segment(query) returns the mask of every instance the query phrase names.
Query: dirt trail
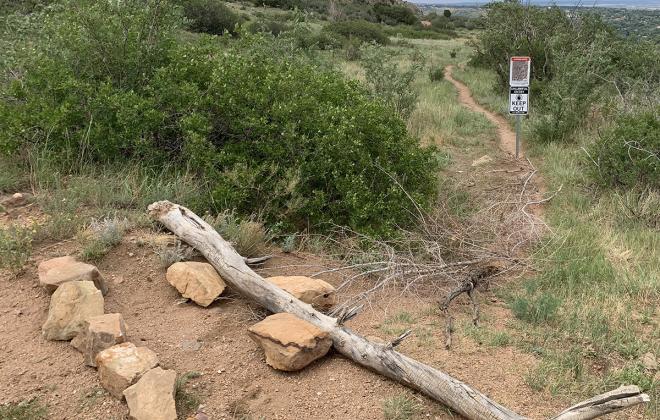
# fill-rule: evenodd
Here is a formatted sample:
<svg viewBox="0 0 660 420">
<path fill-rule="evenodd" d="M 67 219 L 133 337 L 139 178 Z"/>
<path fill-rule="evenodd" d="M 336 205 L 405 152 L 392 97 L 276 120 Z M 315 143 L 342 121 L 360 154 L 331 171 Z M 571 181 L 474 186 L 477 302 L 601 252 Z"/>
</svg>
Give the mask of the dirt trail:
<svg viewBox="0 0 660 420">
<path fill-rule="evenodd" d="M 448 65 L 444 71 L 445 78 L 454 85 L 458 92 L 459 96 L 459 102 L 471 110 L 484 114 L 497 128 L 500 141 L 500 148 L 511 155 L 515 155 L 516 141 L 516 136 L 514 131 L 510 127 L 505 118 L 488 110 L 476 102 L 467 86 L 452 77 L 453 65 Z M 521 148 L 519 155 L 523 157 L 523 151 Z"/>
</svg>

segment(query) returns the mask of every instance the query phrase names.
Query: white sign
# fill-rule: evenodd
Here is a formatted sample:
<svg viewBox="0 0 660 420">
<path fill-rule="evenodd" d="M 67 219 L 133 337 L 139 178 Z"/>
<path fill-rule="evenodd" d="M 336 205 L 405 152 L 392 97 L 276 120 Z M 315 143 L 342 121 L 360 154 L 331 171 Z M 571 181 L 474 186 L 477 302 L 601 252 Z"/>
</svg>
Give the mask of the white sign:
<svg viewBox="0 0 660 420">
<path fill-rule="evenodd" d="M 530 83 L 531 63 L 531 57 L 511 57 L 510 62 L 510 87 L 528 87 Z"/>
<path fill-rule="evenodd" d="M 509 110 L 510 114 L 519 115 L 528 115 L 529 97 L 529 87 L 510 87 L 510 105 Z"/>
</svg>

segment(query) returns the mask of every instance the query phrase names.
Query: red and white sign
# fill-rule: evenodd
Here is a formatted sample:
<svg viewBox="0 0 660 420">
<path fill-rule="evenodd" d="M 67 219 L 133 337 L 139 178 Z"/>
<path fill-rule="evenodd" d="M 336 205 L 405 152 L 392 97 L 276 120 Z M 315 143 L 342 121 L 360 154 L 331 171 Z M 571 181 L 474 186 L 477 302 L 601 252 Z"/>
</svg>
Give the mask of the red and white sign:
<svg viewBox="0 0 660 420">
<path fill-rule="evenodd" d="M 531 57 L 511 57 L 510 62 L 510 87 L 528 87 L 530 82 L 531 64 Z"/>
</svg>

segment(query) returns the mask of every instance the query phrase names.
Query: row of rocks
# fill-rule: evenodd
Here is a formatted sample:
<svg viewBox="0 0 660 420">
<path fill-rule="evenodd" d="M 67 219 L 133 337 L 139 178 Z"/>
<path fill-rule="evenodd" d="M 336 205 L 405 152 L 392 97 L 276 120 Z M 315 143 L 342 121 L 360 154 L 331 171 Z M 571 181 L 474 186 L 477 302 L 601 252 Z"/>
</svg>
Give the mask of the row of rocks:
<svg viewBox="0 0 660 420">
<path fill-rule="evenodd" d="M 108 291 L 104 278 L 95 266 L 80 262 L 69 256 L 43 261 L 38 268 L 40 284 L 52 294 L 47 320 L 42 327 L 43 336 L 49 340 L 71 340 L 71 344 L 82 353 L 85 365 L 97 367 L 101 385 L 113 396 L 127 401 L 130 417 L 137 420 L 173 420 L 177 418 L 174 399 L 175 391 L 176 371 L 159 368 L 157 354 L 146 347 L 138 347 L 127 341 L 126 325 L 121 314 L 117 313 L 104 314 L 104 296 Z"/>
<path fill-rule="evenodd" d="M 131 418 L 139 420 L 162 420 L 177 419 L 174 399 L 176 371 L 160 369 L 157 354 L 146 347 L 138 347 L 127 341 L 126 325 L 121 313 L 104 314 L 104 296 L 109 292 L 104 278 L 95 266 L 81 262 L 70 256 L 43 261 L 38 268 L 40 284 L 52 294 L 47 320 L 42 327 L 43 336 L 49 340 L 71 340 L 71 344 L 83 354 L 84 364 L 98 368 L 100 384 L 113 396 L 127 401 Z M 278 370 L 289 371 L 299 370 L 325 355 L 333 344 L 329 335 L 315 326 L 288 313 L 273 314 L 248 329 L 249 335 L 264 351 L 267 364 Z M 190 299 L 200 306 L 207 307 L 223 293 L 227 285 L 210 264 L 199 262 L 179 262 L 169 267 L 166 274 L 167 281 L 185 298 Z M 302 276 L 279 276 L 265 279 L 302 301 L 322 310 L 328 309 L 335 304 L 336 292 L 332 285 L 321 280 Z"/>
</svg>

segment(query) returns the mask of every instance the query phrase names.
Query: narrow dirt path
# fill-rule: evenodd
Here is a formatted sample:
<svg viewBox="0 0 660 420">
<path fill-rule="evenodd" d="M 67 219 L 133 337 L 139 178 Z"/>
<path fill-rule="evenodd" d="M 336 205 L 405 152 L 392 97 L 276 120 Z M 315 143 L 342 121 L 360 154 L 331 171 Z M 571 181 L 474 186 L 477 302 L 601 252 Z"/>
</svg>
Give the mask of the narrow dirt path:
<svg viewBox="0 0 660 420">
<path fill-rule="evenodd" d="M 476 102 L 467 86 L 452 77 L 453 65 L 448 65 L 444 70 L 445 78 L 454 85 L 458 92 L 459 96 L 459 102 L 466 107 L 476 112 L 484 114 L 497 128 L 500 141 L 499 145 L 502 150 L 512 155 L 515 155 L 516 141 L 516 137 L 515 133 L 510 127 L 505 118 L 488 110 Z M 521 158 L 524 156 L 522 149 L 519 154 Z"/>
</svg>

